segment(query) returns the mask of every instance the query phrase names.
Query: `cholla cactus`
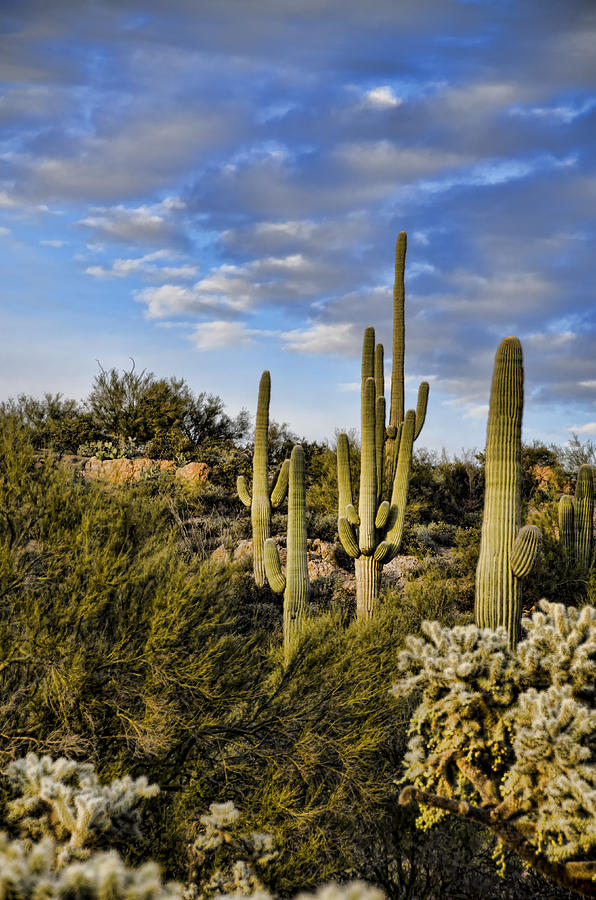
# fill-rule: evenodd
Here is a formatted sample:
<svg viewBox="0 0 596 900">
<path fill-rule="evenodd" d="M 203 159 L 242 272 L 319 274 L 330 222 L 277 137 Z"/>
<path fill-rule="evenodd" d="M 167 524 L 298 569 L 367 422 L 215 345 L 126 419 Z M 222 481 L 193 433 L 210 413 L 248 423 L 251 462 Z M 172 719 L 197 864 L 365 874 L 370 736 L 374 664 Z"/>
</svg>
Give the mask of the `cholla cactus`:
<svg viewBox="0 0 596 900">
<path fill-rule="evenodd" d="M 51 835 L 60 842 L 59 863 L 63 865 L 73 858 L 83 859 L 89 856 L 91 847 L 103 839 L 120 838 L 137 840 L 141 837 L 140 826 L 141 818 L 138 806 L 140 799 L 154 797 L 159 791 L 158 785 L 149 785 L 145 777 L 134 780 L 127 776 L 105 785 L 100 784 L 93 766 L 61 758 L 54 760 L 47 756 L 40 757 L 30 752 L 26 757 L 10 764 L 4 772 L 12 789 L 18 796 L 7 805 L 7 820 L 16 824 L 23 835 L 39 838 Z"/>
<path fill-rule="evenodd" d="M 580 611 L 541 600 L 540 611 L 523 623 L 523 638 L 515 650 L 510 649 L 506 629 L 480 629 L 473 625 L 449 629 L 435 623 L 423 623 L 424 638 L 410 637 L 398 660 L 404 678 L 392 689 L 398 698 L 416 694 L 422 698 L 411 719 L 409 749 L 405 759 L 406 771 L 402 781 L 411 783 L 403 793 L 404 803 L 414 798 L 432 810 L 429 821 L 451 812 L 485 824 L 535 868 L 576 891 L 596 876 L 596 745 L 593 736 L 596 731 L 596 610 L 589 606 Z"/>
<path fill-rule="evenodd" d="M 274 486 L 270 489 L 268 474 L 268 444 L 269 410 L 271 383 L 270 373 L 266 370 L 262 374 L 259 386 L 256 420 L 253 465 L 252 496 L 244 476 L 237 476 L 237 492 L 241 502 L 251 510 L 251 515 L 253 542 L 253 568 L 255 581 L 258 586 L 264 586 L 266 578 L 264 555 L 264 542 L 270 537 L 271 525 L 271 509 L 279 506 L 285 497 L 288 485 L 289 461 L 284 462 Z"/>
<path fill-rule="evenodd" d="M 257 898 L 268 897 L 258 872 L 277 856 L 271 835 L 255 832 L 236 834 L 235 830 L 240 814 L 231 800 L 224 803 L 212 803 L 208 814 L 201 816 L 200 821 L 204 828 L 189 847 L 189 877 L 183 900 L 207 900 L 212 897 L 227 894 Z"/>
<path fill-rule="evenodd" d="M 56 870 L 57 846 L 52 838 L 46 837 L 38 844 L 22 841 L 9 841 L 5 833 L 0 833 L 0 897 L 24 900 L 74 900 L 79 897 L 88 900 L 148 900 L 181 900 L 181 887 L 174 883 L 164 884 L 161 879 L 158 866 L 150 861 L 137 869 L 128 868 L 115 851 L 98 853 L 83 862 L 73 862 L 64 868 Z"/>
</svg>

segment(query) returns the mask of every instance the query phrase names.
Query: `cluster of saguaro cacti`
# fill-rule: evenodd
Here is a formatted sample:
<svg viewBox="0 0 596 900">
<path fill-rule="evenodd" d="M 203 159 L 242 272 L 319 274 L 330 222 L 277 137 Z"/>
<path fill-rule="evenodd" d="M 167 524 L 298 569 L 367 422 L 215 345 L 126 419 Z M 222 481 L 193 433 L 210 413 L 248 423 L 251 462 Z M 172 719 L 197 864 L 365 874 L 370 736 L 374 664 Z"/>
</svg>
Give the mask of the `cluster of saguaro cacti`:
<svg viewBox="0 0 596 900">
<path fill-rule="evenodd" d="M 263 586 L 265 582 L 264 542 L 270 537 L 271 523 L 271 509 L 280 505 L 285 497 L 288 483 L 289 460 L 284 462 L 272 490 L 269 485 L 268 468 L 268 445 L 269 411 L 271 381 L 269 371 L 264 371 L 260 380 L 256 420 L 253 462 L 252 495 L 244 476 L 239 476 L 237 480 L 237 490 L 240 500 L 251 509 L 251 515 L 253 542 L 253 566 L 256 585 Z"/>
<path fill-rule="evenodd" d="M 486 451 L 485 496 L 480 551 L 476 574 L 475 617 L 477 626 L 495 628 L 502 625 L 507 629 L 510 645 L 515 648 L 518 638 L 522 608 L 522 579 L 530 573 L 540 552 L 542 540 L 540 530 L 534 525 L 521 526 L 521 431 L 523 407 L 523 360 L 521 344 L 516 337 L 506 337 L 497 348 L 490 398 Z"/>
<path fill-rule="evenodd" d="M 338 530 L 343 547 L 355 561 L 357 612 L 362 618 L 373 615 L 379 592 L 383 566 L 398 554 L 402 538 L 413 443 L 420 433 L 425 419 L 428 394 L 428 382 L 420 384 L 416 413 L 410 409 L 404 416 L 404 277 L 406 246 L 406 235 L 403 231 L 397 238 L 394 296 L 393 355 L 391 398 L 389 425 L 385 427 L 384 354 L 382 344 L 375 345 L 374 328 L 367 328 L 364 337 L 362 363 L 361 427 L 361 466 L 358 511 L 353 504 L 349 460 L 349 444 L 346 434 L 339 434 L 337 448 L 338 488 Z M 386 476 L 387 490 L 383 487 Z"/>
<path fill-rule="evenodd" d="M 283 595 L 283 631 L 285 656 L 288 661 L 307 615 L 310 592 L 307 553 L 304 450 L 299 444 L 292 449 L 289 468 L 287 547 L 286 576 L 283 575 L 275 542 L 271 537 L 265 541 L 265 564 L 267 579 L 272 590 Z"/>
<path fill-rule="evenodd" d="M 582 571 L 587 572 L 591 565 L 594 542 L 593 531 L 594 503 L 594 471 L 591 465 L 585 464 L 578 471 L 575 494 L 574 498 L 564 494 L 559 500 L 559 528 L 560 538 L 568 558 L 571 562 L 575 562 Z"/>
</svg>

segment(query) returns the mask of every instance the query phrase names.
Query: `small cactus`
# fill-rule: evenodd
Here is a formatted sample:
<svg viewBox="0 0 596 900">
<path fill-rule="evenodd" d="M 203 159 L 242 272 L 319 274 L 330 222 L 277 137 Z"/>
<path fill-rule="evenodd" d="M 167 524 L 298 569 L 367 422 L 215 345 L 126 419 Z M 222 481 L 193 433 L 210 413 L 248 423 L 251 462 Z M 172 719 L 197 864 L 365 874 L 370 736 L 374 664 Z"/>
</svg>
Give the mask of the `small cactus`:
<svg viewBox="0 0 596 900">
<path fill-rule="evenodd" d="M 265 541 L 265 566 L 268 581 L 272 590 L 284 596 L 283 619 L 284 651 L 288 661 L 307 615 L 310 590 L 307 559 L 307 544 L 305 508 L 304 450 L 299 444 L 292 449 L 289 466 L 287 557 L 286 576 L 282 574 L 278 553 L 274 540 L 270 538 Z"/>
<path fill-rule="evenodd" d="M 578 472 L 574 499 L 564 494 L 559 500 L 559 529 L 560 539 L 568 559 L 571 563 L 576 563 L 582 572 L 587 572 L 591 566 L 594 543 L 594 529 L 593 525 L 594 509 L 594 472 L 592 466 L 586 464 L 581 466 Z"/>
<path fill-rule="evenodd" d="M 282 502 L 287 492 L 289 461 L 284 462 L 272 490 L 270 490 L 268 475 L 268 443 L 269 409 L 271 382 L 269 371 L 265 370 L 262 375 L 259 386 L 253 460 L 252 495 L 244 476 L 237 476 L 237 493 L 243 504 L 251 509 L 252 534 L 253 538 L 253 568 L 255 581 L 258 586 L 264 586 L 266 578 L 264 556 L 264 544 L 266 539 L 270 537 L 271 525 L 271 509 L 278 507 Z"/>
<path fill-rule="evenodd" d="M 475 617 L 477 626 L 495 629 L 499 626 L 505 626 L 508 632 L 510 645 L 514 648 L 517 642 L 522 610 L 521 595 L 523 578 L 529 574 L 541 550 L 541 533 L 537 527 L 530 525 L 520 528 L 521 510 L 520 486 L 521 482 L 521 430 L 523 407 L 523 358 L 521 344 L 516 337 L 507 337 L 500 344 L 496 354 L 490 399 L 486 451 L 486 487 L 479 559 L 476 574 Z"/>
</svg>

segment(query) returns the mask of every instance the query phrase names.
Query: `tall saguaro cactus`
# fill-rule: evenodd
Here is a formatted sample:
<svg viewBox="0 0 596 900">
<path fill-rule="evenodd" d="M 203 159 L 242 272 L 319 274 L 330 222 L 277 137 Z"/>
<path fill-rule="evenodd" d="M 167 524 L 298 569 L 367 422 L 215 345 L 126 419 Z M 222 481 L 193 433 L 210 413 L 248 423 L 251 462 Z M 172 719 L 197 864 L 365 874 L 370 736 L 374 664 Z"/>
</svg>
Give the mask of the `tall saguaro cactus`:
<svg viewBox="0 0 596 900">
<path fill-rule="evenodd" d="M 476 574 L 475 617 L 477 626 L 495 628 L 505 626 L 508 632 L 510 645 L 516 647 L 522 612 L 522 579 L 530 573 L 541 549 L 541 532 L 536 526 L 528 525 L 520 528 L 521 512 L 521 431 L 523 407 L 523 358 L 521 345 L 517 337 L 506 337 L 497 348 L 491 390 L 487 433 L 486 454 L 485 496 L 480 551 Z"/>
<path fill-rule="evenodd" d="M 402 538 L 413 444 L 424 424 L 429 387 L 427 382 L 422 382 L 419 388 L 416 412 L 410 410 L 404 414 L 405 286 L 404 280 L 407 243 L 406 232 L 400 232 L 396 244 L 393 329 L 393 355 L 389 425 L 385 425 L 384 353 L 382 344 L 375 345 L 375 331 L 370 327 L 365 330 L 362 361 L 361 429 L 361 468 L 358 512 L 353 504 L 349 462 L 349 446 L 346 434 L 339 435 L 337 449 L 339 507 L 338 512 L 338 528 L 341 541 L 347 553 L 355 559 L 357 610 L 359 616 L 367 617 L 373 614 L 379 592 L 383 565 L 398 555 Z M 385 472 L 387 476 L 387 490 L 384 485 Z"/>
<path fill-rule="evenodd" d="M 255 582 L 259 586 L 263 586 L 265 582 L 264 541 L 270 537 L 271 523 L 271 509 L 280 505 L 285 497 L 288 481 L 289 460 L 283 463 L 277 481 L 271 490 L 269 486 L 268 469 L 268 435 L 271 380 L 269 371 L 265 370 L 262 374 L 259 386 L 253 459 L 252 496 L 244 476 L 237 476 L 237 489 L 238 495 L 243 504 L 251 509 L 251 515 L 253 542 L 253 566 Z"/>
<path fill-rule="evenodd" d="M 560 539 L 567 555 L 570 560 L 575 561 L 582 571 L 587 572 L 591 565 L 594 542 L 593 526 L 594 506 L 594 472 L 592 466 L 585 464 L 578 471 L 575 494 L 573 499 L 566 494 L 561 497 L 559 503 L 559 527 Z"/>
<path fill-rule="evenodd" d="M 268 582 L 273 591 L 284 595 L 283 619 L 284 651 L 288 662 L 307 614 L 310 589 L 307 560 L 307 542 L 305 512 L 305 496 L 304 451 L 300 445 L 296 445 L 292 450 L 289 467 L 287 550 L 286 576 L 283 575 L 275 542 L 270 538 L 265 541 L 265 565 Z"/>
<path fill-rule="evenodd" d="M 353 504 L 349 460 L 349 446 L 347 436 L 341 433 L 338 438 L 337 454 L 339 498 L 338 527 L 341 542 L 346 551 L 355 561 L 357 612 L 360 617 L 370 617 L 374 611 L 379 592 L 383 566 L 398 554 L 402 538 L 414 435 L 416 428 L 416 415 L 412 409 L 407 412 L 402 424 L 397 464 L 389 485 L 389 499 L 383 499 L 382 469 L 377 461 L 382 457 L 385 438 L 384 398 L 380 401 L 378 377 L 374 378 L 375 366 L 375 338 L 374 329 L 369 327 L 364 334 L 362 365 L 361 429 L 361 467 L 358 512 Z"/>
</svg>

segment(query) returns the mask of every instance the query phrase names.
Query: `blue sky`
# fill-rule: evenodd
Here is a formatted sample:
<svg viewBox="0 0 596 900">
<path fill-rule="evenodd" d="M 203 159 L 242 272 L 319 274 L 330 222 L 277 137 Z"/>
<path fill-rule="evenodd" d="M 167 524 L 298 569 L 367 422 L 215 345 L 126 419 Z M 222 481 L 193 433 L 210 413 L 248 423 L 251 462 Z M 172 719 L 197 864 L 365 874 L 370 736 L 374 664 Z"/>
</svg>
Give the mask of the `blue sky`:
<svg viewBox="0 0 596 900">
<path fill-rule="evenodd" d="M 594 290 L 596 215 L 596 4 L 588 0 L 189 0 L 4 0 L 0 9 L 0 310 L 0 398 L 51 391 L 80 399 L 87 395 L 99 366 L 125 368 L 130 361 L 161 376 L 184 376 L 194 389 L 220 394 L 229 412 L 254 408 L 261 370 L 272 370 L 271 416 L 312 440 L 359 424 L 359 357 L 364 326 L 374 325 L 390 366 L 393 253 L 397 232 L 409 232 L 406 293 L 406 400 L 413 406 L 420 379 L 431 381 L 428 419 L 419 444 L 451 450 L 484 445 L 488 394 L 494 353 L 501 338 L 514 333 L 524 346 L 526 398 L 523 439 L 562 443 L 575 431 L 584 439 L 596 436 L 596 308 Z"/>
</svg>

